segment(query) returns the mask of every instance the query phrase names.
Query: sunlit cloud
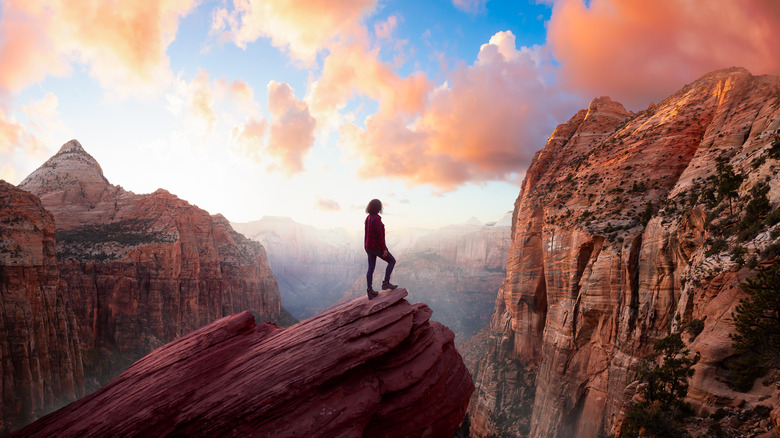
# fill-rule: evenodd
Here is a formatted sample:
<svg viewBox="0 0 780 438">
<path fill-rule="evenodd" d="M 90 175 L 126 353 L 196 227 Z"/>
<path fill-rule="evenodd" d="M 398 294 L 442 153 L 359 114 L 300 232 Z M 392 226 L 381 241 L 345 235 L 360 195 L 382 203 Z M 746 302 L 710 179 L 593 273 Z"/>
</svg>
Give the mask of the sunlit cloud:
<svg viewBox="0 0 780 438">
<path fill-rule="evenodd" d="M 235 125 L 231 132 L 231 142 L 233 149 L 256 162 L 268 164 L 268 169 L 290 175 L 303 171 L 303 159 L 314 144 L 317 121 L 310 113 L 308 105 L 304 100 L 296 98 L 293 90 L 288 84 L 271 81 L 268 85 L 268 110 L 271 116 L 269 120 L 258 116 L 250 116 L 246 122 Z"/>
<path fill-rule="evenodd" d="M 339 203 L 334 200 L 325 198 L 317 197 L 315 207 L 320 210 L 329 211 L 340 211 L 341 209 Z"/>
<path fill-rule="evenodd" d="M 303 158 L 314 143 L 314 131 L 316 127 L 316 121 L 310 114 L 307 103 L 295 97 L 292 89 L 288 84 L 271 81 L 268 86 L 268 109 L 272 116 L 266 152 L 275 159 L 276 163 L 272 168 L 276 169 L 288 174 L 299 172 L 303 170 Z"/>
<path fill-rule="evenodd" d="M 58 108 L 58 98 L 50 91 L 42 99 L 29 102 L 16 110 L 16 115 L 9 115 L 0 111 L 0 162 L 5 163 L 2 172 L 2 178 L 14 183 L 18 183 L 17 178 L 32 170 L 44 160 L 60 146 L 63 138 L 70 138 L 72 133 L 61 119 Z"/>
<path fill-rule="evenodd" d="M 710 71 L 733 66 L 745 67 L 754 74 L 780 74 L 780 2 L 773 0 L 738 2 L 728 0 L 696 1 L 659 0 L 651 2 L 607 0 L 591 0 L 588 6 L 581 0 L 562 0 L 554 2 L 547 40 L 561 69 L 562 78 L 569 87 L 593 96 L 606 94 L 635 108 L 644 107 L 650 101 L 665 97 L 683 85 Z"/>
<path fill-rule="evenodd" d="M 52 1 L 34 0 L 10 0 L 3 2 L 0 29 L 0 86 L 14 93 L 50 75 L 66 75 L 70 70 L 70 64 L 75 62 L 87 66 L 91 75 L 98 80 L 111 97 L 148 97 L 164 89 L 172 78 L 166 50 L 175 37 L 179 19 L 195 7 L 195 0 L 166 0 L 154 2 L 97 2 L 85 0 Z"/>
<path fill-rule="evenodd" d="M 326 113 L 344 108 L 347 102 L 357 94 L 363 95 L 378 101 L 380 113 L 390 114 L 399 113 L 407 114 L 421 111 L 425 106 L 427 94 L 432 87 L 425 75 L 419 72 L 403 78 L 396 74 L 391 67 L 379 60 L 379 49 L 368 50 L 361 44 L 350 44 L 332 48 L 329 55 L 325 60 L 320 78 L 313 83 L 310 98 L 312 110 L 315 114 Z"/>
<path fill-rule="evenodd" d="M 429 184 L 440 190 L 452 190 L 465 183 L 498 180 L 509 180 L 526 169 L 535 151 L 542 147 L 548 134 L 554 126 L 577 109 L 581 103 L 554 84 L 554 69 L 549 55 L 543 47 L 516 49 L 514 35 L 509 31 L 498 33 L 482 47 L 474 64 L 461 66 L 452 71 L 446 85 L 435 89 L 417 87 L 414 99 L 409 99 L 411 93 L 396 85 L 387 88 L 406 95 L 394 96 L 396 101 L 416 101 L 405 113 L 394 106 L 379 101 L 380 111 L 366 118 L 364 128 L 355 123 L 344 124 L 340 130 L 342 146 L 361 161 L 358 173 L 366 179 L 381 176 L 405 180 L 410 184 Z M 372 75 L 374 87 L 403 82 L 396 76 Z M 368 95 L 362 88 L 355 86 L 356 90 Z M 383 106 L 394 110 L 383 112 Z"/>
<path fill-rule="evenodd" d="M 481 12 L 484 11 L 487 0 L 452 0 L 453 5 L 458 9 L 463 11 L 472 15 L 476 15 Z"/>
<path fill-rule="evenodd" d="M 395 15 L 390 15 L 386 20 L 375 23 L 374 27 L 375 35 L 380 39 L 387 39 L 391 38 L 396 29 L 398 25 L 398 17 Z"/>
<path fill-rule="evenodd" d="M 376 8 L 376 0 L 352 0 L 335 2 L 327 0 L 233 0 L 231 9 L 224 7 L 216 8 L 213 13 L 211 31 L 223 40 L 229 39 L 242 48 L 261 37 L 269 38 L 275 47 L 286 50 L 292 58 L 311 64 L 320 50 L 334 40 L 358 35 L 364 32 L 362 20 Z"/>
</svg>

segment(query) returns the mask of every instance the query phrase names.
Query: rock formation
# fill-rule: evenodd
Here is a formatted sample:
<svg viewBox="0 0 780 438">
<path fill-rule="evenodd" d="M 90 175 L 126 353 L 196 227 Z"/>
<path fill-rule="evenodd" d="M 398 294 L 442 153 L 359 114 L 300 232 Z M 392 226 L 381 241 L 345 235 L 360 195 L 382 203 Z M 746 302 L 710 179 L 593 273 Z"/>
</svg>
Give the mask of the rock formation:
<svg viewBox="0 0 780 438">
<path fill-rule="evenodd" d="M 24 180 L 19 187 L 40 197 L 43 206 L 53 214 L 57 232 L 57 247 L 62 293 L 70 300 L 78 325 L 88 389 L 93 389 L 112 378 L 144 354 L 218 318 L 249 309 L 261 320 L 280 320 L 283 316 L 276 282 L 268 266 L 264 249 L 233 230 L 222 215 L 212 215 L 161 189 L 149 195 L 138 195 L 108 183 L 96 161 L 74 140 L 65 144 L 60 151 Z"/>
<path fill-rule="evenodd" d="M 310 436 L 369 437 L 451 437 L 464 414 L 474 384 L 453 344 L 453 332 L 429 319 L 433 312 L 424 304 L 410 305 L 402 288 L 370 301 L 362 297 L 283 330 L 271 323 L 256 325 L 249 311 L 224 318 L 148 354 L 102 389 L 26 427 L 15 436 L 35 437 L 148 436 L 251 436 L 295 437 Z"/>
<path fill-rule="evenodd" d="M 36 197 L 0 180 L 0 334 L 0 358 L 2 362 L 2 384 L 0 388 L 2 403 L 0 410 L 0 435 L 16 429 L 56 407 L 84 395 L 83 371 L 75 318 L 67 299 L 57 287 L 60 281 L 56 257 L 54 218 L 43 207 Z"/>
<path fill-rule="evenodd" d="M 468 224 L 446 226 L 417 238 L 408 246 L 401 246 L 397 252 L 391 244 L 391 249 L 397 260 L 392 281 L 412 291 L 414 298 L 427 303 L 436 311 L 437 319 L 455 332 L 457 345 L 474 335 L 489 322 L 495 300 L 495 295 L 506 273 L 505 269 L 510 240 L 510 227 L 498 224 L 491 226 Z M 366 262 L 361 259 L 359 276 L 342 298 L 341 302 L 365 295 L 366 287 L 365 273 Z M 374 288 L 379 287 L 384 277 L 385 263 L 378 261 L 374 276 Z"/>
<path fill-rule="evenodd" d="M 688 346 L 699 358 L 687 398 L 699 413 L 740 404 L 780 406 L 777 390 L 757 383 L 748 394 L 729 389 L 727 361 L 734 353 L 728 334 L 734 330 L 728 318 L 744 294 L 736 285 L 749 273 L 743 261 L 761 262 L 779 251 L 780 224 L 761 225 L 754 233 L 736 234 L 752 192 L 765 184 L 772 210 L 780 204 L 780 77 L 752 76 L 746 70 L 734 68 L 710 73 L 645 111 L 634 115 L 606 97 L 599 98 L 554 130 L 543 150 L 535 155 L 516 202 L 506 279 L 500 288 L 490 326 L 489 351 L 478 364 L 477 389 L 468 411 L 471 437 L 493 434 L 541 437 L 594 437 L 601 433 L 613 433 L 625 402 L 633 398 L 637 368 L 657 340 L 697 319 L 704 322 L 704 329 Z M 736 193 L 738 199 L 716 198 L 718 174 L 728 165 L 745 177 Z"/>
</svg>

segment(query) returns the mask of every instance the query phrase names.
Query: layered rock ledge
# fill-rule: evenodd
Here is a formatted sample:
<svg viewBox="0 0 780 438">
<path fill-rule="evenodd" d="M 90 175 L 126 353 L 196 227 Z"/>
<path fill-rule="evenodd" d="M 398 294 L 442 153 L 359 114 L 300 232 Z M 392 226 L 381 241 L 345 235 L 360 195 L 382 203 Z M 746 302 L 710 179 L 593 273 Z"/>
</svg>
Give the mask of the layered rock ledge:
<svg viewBox="0 0 780 438">
<path fill-rule="evenodd" d="M 444 326 L 429 319 L 433 312 L 424 304 L 409 304 L 405 288 L 383 293 L 376 299 L 359 298 L 285 329 L 268 322 L 257 326 L 250 312 L 244 312 L 218 320 L 148 354 L 100 390 L 41 419 L 13 435 L 34 437 L 165 436 L 389 437 L 452 436 L 463 417 L 473 388 L 472 379 L 453 344 L 454 334 Z"/>
</svg>

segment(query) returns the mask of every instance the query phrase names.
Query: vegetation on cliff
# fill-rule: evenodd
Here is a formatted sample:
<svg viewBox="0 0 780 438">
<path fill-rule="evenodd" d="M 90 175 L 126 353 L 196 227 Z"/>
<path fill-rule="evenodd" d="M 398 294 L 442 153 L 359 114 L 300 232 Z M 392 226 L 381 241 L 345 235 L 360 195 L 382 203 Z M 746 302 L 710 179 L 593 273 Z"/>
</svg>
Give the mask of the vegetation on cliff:
<svg viewBox="0 0 780 438">
<path fill-rule="evenodd" d="M 688 379 L 693 376 L 695 360 L 689 356 L 689 352 L 679 333 L 674 333 L 662 339 L 654 344 L 654 352 L 649 359 L 643 362 L 639 375 L 640 387 L 639 393 L 643 400 L 634 404 L 626 417 L 626 421 L 620 437 L 635 437 L 642 436 L 642 432 L 655 436 L 678 436 L 682 434 L 680 420 L 691 413 L 691 407 L 684 401 L 688 391 Z M 663 363 L 656 363 L 660 357 Z"/>
<path fill-rule="evenodd" d="M 737 332 L 730 335 L 738 355 L 736 359 L 731 362 L 729 367 L 732 373 L 731 382 L 733 388 L 744 392 L 750 390 L 756 379 L 769 371 L 780 367 L 780 261 L 775 261 L 770 267 L 759 271 L 755 278 L 749 278 L 740 286 L 750 296 L 742 300 L 732 316 Z M 766 383 L 777 382 L 778 376 L 774 375 L 767 378 Z"/>
</svg>

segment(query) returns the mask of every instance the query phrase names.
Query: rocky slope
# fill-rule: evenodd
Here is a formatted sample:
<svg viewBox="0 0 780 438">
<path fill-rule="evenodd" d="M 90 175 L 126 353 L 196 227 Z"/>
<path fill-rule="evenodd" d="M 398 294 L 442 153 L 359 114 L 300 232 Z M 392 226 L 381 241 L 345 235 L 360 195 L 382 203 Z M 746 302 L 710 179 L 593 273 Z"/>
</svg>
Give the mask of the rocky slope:
<svg viewBox="0 0 780 438">
<path fill-rule="evenodd" d="M 279 290 L 286 308 L 297 318 L 302 319 L 310 317 L 335 303 L 350 286 L 362 270 L 365 256 L 362 247 L 362 237 L 351 236 L 344 230 L 322 230 L 295 222 L 291 218 L 279 217 L 265 217 L 260 220 L 247 223 L 231 223 L 234 229 L 251 239 L 260 242 L 267 251 L 269 264 L 279 284 Z"/>
<path fill-rule="evenodd" d="M 43 207 L 36 197 L 0 180 L 0 334 L 0 357 L 2 361 L 0 396 L 2 403 L 0 410 L 0 435 L 12 431 L 56 407 L 84 395 L 83 373 L 75 318 L 69 302 L 58 287 L 60 280 L 56 257 L 54 218 Z"/>
<path fill-rule="evenodd" d="M 506 273 L 505 269 L 510 240 L 510 228 L 500 223 L 491 226 L 475 225 L 454 225 L 441 228 L 418 238 L 407 247 L 401 247 L 397 252 L 391 244 L 391 249 L 397 261 L 391 281 L 412 290 L 415 299 L 426 302 L 436 311 L 437 319 L 455 332 L 457 345 L 474 335 L 489 322 L 496 294 Z M 360 260 L 361 273 L 341 299 L 341 303 L 365 295 L 366 289 L 365 271 L 367 262 Z M 386 264 L 378 259 L 374 277 L 374 287 L 378 289 L 383 280 Z"/>
<path fill-rule="evenodd" d="M 490 325 L 488 352 L 478 364 L 477 387 L 468 414 L 471 437 L 495 435 L 544 437 L 592 436 L 613 432 L 625 402 L 634 396 L 637 367 L 656 341 L 696 319 L 703 321 L 703 331 L 688 344 L 698 359 L 688 395 L 697 412 L 705 414 L 719 407 L 766 405 L 779 407 L 778 390 L 757 383 L 747 394 L 729 389 L 727 363 L 734 352 L 728 334 L 734 330 L 729 319 L 743 293 L 736 285 L 750 272 L 744 265 L 776 257 L 780 251 L 778 226 L 759 217 L 745 224 L 746 206 L 763 187 L 773 211 L 780 202 L 780 77 L 752 76 L 746 70 L 734 68 L 710 73 L 644 112 L 633 114 L 608 98 L 599 98 L 554 131 L 543 150 L 537 153 L 528 171 L 515 206 L 507 273 L 498 295 Z M 715 197 L 727 164 L 744 177 L 733 199 Z M 771 417 L 777 422 L 777 407 Z"/>
<path fill-rule="evenodd" d="M 362 297 L 286 329 L 268 323 L 257 326 L 248 312 L 223 318 L 147 355 L 101 390 L 28 426 L 15 436 L 37 437 L 144 436 L 237 436 L 442 437 L 451 436 L 464 414 L 474 384 L 453 344 L 453 333 L 442 325 L 429 321 L 432 311 L 423 304 L 410 305 L 402 288 L 370 301 Z"/>
<path fill-rule="evenodd" d="M 24 180 L 18 187 L 39 196 L 44 207 L 53 214 L 57 231 L 57 250 L 62 292 L 70 301 L 77 319 L 88 387 L 92 389 L 112 378 L 138 358 L 165 343 L 221 317 L 249 309 L 261 320 L 279 320 L 284 316 L 276 282 L 267 263 L 265 251 L 260 244 L 250 241 L 232 229 L 226 219 L 220 215 L 213 216 L 161 189 L 149 195 L 138 195 L 108 183 L 96 161 L 74 140 L 63 145 L 59 152 Z"/>
</svg>

